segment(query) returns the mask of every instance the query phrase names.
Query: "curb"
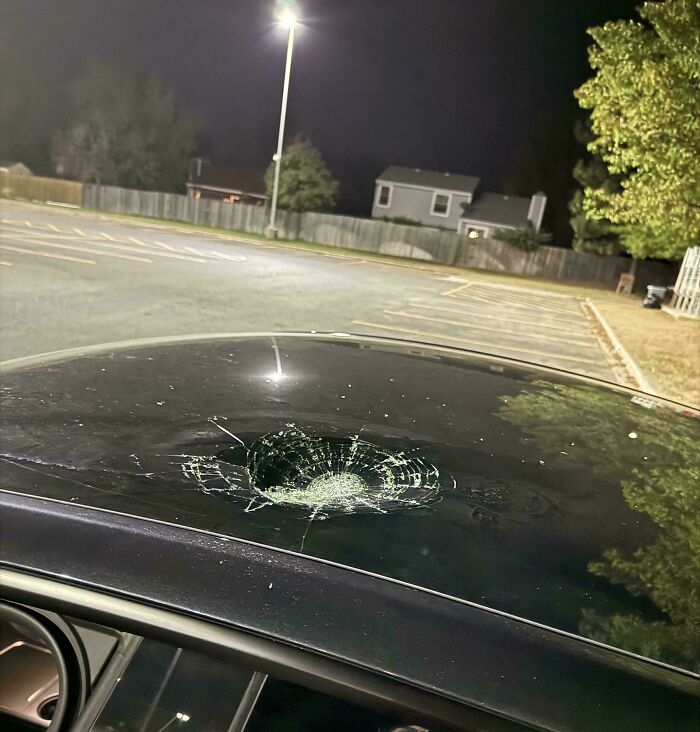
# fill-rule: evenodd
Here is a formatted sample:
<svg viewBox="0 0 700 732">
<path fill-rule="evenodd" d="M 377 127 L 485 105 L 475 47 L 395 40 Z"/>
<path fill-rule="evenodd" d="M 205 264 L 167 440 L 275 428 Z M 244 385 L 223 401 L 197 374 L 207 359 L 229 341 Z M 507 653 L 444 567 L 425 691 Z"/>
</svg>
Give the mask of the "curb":
<svg viewBox="0 0 700 732">
<path fill-rule="evenodd" d="M 642 391 L 654 396 L 659 396 L 635 361 L 624 347 L 608 323 L 590 298 L 586 298 L 585 303 L 605 333 L 610 342 L 614 354 L 620 358 L 632 379 Z"/>
</svg>

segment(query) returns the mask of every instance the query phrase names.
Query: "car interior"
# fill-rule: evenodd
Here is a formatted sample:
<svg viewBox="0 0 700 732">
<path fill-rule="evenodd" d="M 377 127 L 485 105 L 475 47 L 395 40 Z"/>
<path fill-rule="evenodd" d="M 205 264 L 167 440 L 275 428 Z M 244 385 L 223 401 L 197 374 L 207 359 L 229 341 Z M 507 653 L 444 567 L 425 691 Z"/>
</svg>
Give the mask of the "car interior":
<svg viewBox="0 0 700 732">
<path fill-rule="evenodd" d="M 452 728 L 428 724 L 409 713 L 381 711 L 265 674 L 216 650 L 206 653 L 119 631 L 27 605 L 0 602 L 0 729 L 9 732 L 28 732 L 32 730 L 116 732 L 121 729 L 142 732 L 164 732 L 170 730 L 217 732 L 305 730 L 311 732 L 323 730 L 389 732 L 421 732 Z"/>
</svg>

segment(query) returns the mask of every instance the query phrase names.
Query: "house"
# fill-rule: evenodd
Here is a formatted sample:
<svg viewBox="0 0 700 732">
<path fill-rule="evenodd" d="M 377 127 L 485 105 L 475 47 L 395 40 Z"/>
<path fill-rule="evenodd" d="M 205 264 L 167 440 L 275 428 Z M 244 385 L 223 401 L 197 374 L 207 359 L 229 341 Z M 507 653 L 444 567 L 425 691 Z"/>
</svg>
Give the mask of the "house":
<svg viewBox="0 0 700 732">
<path fill-rule="evenodd" d="M 186 185 L 188 196 L 194 198 L 214 199 L 228 203 L 244 203 L 262 206 L 266 205 L 268 198 L 265 193 L 264 174 L 262 170 L 251 168 L 230 168 L 218 166 L 199 164 Z"/>
<path fill-rule="evenodd" d="M 382 219 L 407 219 L 430 227 L 453 230 L 473 238 L 491 238 L 497 229 L 540 228 L 546 204 L 545 193 L 539 192 L 528 198 L 484 192 L 480 190 L 480 177 L 390 166 L 377 179 L 371 218 Z"/>
<path fill-rule="evenodd" d="M 33 175 L 32 171 L 23 163 L 16 161 L 10 161 L 0 160 L 0 172 L 4 172 L 16 175 Z"/>
</svg>

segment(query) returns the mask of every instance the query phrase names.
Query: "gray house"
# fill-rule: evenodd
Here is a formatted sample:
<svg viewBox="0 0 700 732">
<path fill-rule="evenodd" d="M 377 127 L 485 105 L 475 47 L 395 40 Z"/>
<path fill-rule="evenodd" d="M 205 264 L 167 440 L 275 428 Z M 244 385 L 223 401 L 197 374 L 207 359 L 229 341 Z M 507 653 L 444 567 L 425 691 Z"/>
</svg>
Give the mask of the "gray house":
<svg viewBox="0 0 700 732">
<path fill-rule="evenodd" d="M 409 219 L 430 227 L 453 230 L 473 238 L 491 238 L 497 229 L 540 228 L 546 204 L 546 195 L 539 192 L 528 198 L 481 192 L 479 177 L 391 166 L 377 178 L 372 217 L 378 219 Z"/>
</svg>

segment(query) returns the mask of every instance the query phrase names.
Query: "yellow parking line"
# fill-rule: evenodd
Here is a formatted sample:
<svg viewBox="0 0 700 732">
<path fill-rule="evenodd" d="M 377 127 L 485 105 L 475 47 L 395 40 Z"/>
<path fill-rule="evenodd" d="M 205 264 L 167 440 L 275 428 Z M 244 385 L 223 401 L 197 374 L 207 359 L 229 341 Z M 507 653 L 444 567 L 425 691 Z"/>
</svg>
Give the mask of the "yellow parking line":
<svg viewBox="0 0 700 732">
<path fill-rule="evenodd" d="M 33 228 L 33 224 L 29 220 L 25 220 L 25 226 L 30 227 L 28 228 Z"/>
<path fill-rule="evenodd" d="M 571 334 L 572 332 L 572 326 L 566 326 L 543 324 L 536 323 L 531 320 L 520 319 L 516 319 L 509 316 L 502 316 L 488 315 L 483 313 L 483 308 L 477 311 L 471 310 L 468 311 L 461 309 L 462 303 L 450 303 L 453 308 L 427 305 L 420 303 L 410 303 L 410 307 L 455 314 L 460 315 L 474 315 L 480 320 L 484 319 L 510 323 L 527 325 L 533 327 L 546 328 L 546 330 L 553 330 Z M 574 334 L 580 336 L 585 336 L 584 332 Z"/>
<path fill-rule="evenodd" d="M 128 237 L 128 241 L 129 241 L 140 246 L 146 246 L 146 244 L 142 241 L 141 240 L 134 237 Z"/>
<path fill-rule="evenodd" d="M 571 361 L 580 364 L 598 365 L 598 362 L 592 360 L 549 353 L 528 349 L 500 346 L 496 344 L 492 343 L 444 335 L 411 329 L 388 325 L 355 320 L 353 324 L 385 330 L 421 336 L 431 339 L 434 343 L 435 340 L 444 340 L 491 349 L 495 348 L 503 352 L 508 352 L 539 356 L 552 360 L 560 360 Z"/>
<path fill-rule="evenodd" d="M 60 229 L 54 225 L 49 223 L 48 225 L 47 223 L 48 228 L 56 232 L 60 232 Z"/>
<path fill-rule="evenodd" d="M 442 324 L 451 325 L 517 337 L 528 340 L 543 341 L 549 341 L 557 343 L 564 343 L 582 346 L 589 347 L 592 343 L 579 341 L 571 337 L 567 337 L 549 336 L 541 334 L 531 334 L 514 331 L 503 328 L 497 328 L 481 325 L 470 321 L 456 320 L 445 318 L 435 318 L 418 314 L 401 311 L 383 310 L 385 314 L 409 318 Z"/>
<path fill-rule="evenodd" d="M 87 236 L 86 235 L 83 230 L 82 230 L 78 228 L 74 228 L 74 230 L 79 236 L 83 237 Z"/>
<path fill-rule="evenodd" d="M 0 249 L 22 254 L 34 256 L 38 256 L 75 262 L 80 263 L 93 265 L 97 263 L 92 260 L 56 254 L 51 254 L 44 252 L 37 252 L 3 244 L 0 244 Z"/>
</svg>

